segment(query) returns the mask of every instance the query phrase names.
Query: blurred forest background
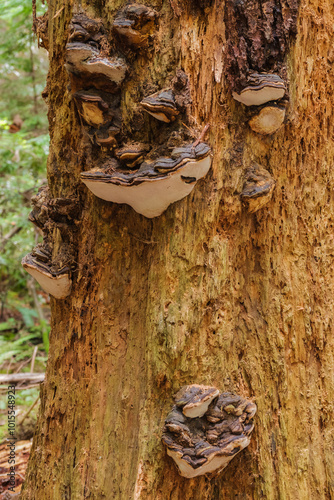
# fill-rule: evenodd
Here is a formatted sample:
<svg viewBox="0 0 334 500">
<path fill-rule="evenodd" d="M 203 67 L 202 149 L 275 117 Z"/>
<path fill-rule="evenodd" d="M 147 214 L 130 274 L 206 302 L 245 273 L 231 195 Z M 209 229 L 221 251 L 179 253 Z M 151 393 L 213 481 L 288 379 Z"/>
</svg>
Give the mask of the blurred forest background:
<svg viewBox="0 0 334 500">
<path fill-rule="evenodd" d="M 49 144 L 47 114 L 47 108 L 41 95 L 45 86 L 48 63 L 46 51 L 38 47 L 36 38 L 32 31 L 32 0 L 1 0 L 0 5 L 0 300 L 0 373 L 44 372 L 48 350 L 49 318 L 49 298 L 32 278 L 21 268 L 21 258 L 42 240 L 40 232 L 27 220 L 31 207 L 31 197 L 37 193 L 38 188 L 46 182 L 46 164 Z M 21 430 L 21 439 L 30 439 L 38 407 L 39 387 L 29 385 L 20 390 L 18 385 L 16 404 L 18 425 L 25 419 L 25 428 Z M 6 387 L 0 387 L 0 443 L 6 435 L 7 409 Z M 43 14 L 47 8 L 41 2 L 37 6 L 37 15 Z"/>
</svg>

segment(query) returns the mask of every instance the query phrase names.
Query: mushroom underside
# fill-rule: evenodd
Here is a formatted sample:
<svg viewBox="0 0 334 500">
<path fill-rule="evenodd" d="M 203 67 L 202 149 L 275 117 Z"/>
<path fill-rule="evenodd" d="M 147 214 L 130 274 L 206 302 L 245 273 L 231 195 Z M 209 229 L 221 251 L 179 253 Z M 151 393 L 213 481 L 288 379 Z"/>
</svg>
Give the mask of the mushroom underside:
<svg viewBox="0 0 334 500">
<path fill-rule="evenodd" d="M 70 294 L 72 282 L 70 278 L 68 273 L 62 274 L 56 276 L 51 274 L 46 271 L 42 270 L 28 262 L 26 256 L 22 261 L 22 265 L 25 270 L 37 281 L 45 292 L 49 294 L 58 299 L 61 299 L 66 297 Z"/>
<path fill-rule="evenodd" d="M 180 475 L 187 478 L 193 478 L 198 476 L 215 472 L 217 474 L 223 470 L 233 458 L 238 453 L 248 446 L 250 442 L 250 438 L 246 436 L 238 439 L 238 443 L 234 442 L 234 448 L 230 451 L 222 449 L 220 452 L 214 452 L 207 457 L 207 461 L 202 465 L 197 468 L 193 468 L 182 456 L 182 452 L 175 451 L 167 448 L 167 454 L 173 458 L 180 472 Z"/>
<path fill-rule="evenodd" d="M 285 95 L 285 88 L 281 87 L 265 86 L 259 89 L 246 88 L 239 94 L 233 91 L 233 98 L 239 102 L 243 103 L 247 106 L 256 106 L 264 104 L 271 101 L 275 101 L 281 99 Z"/>
<path fill-rule="evenodd" d="M 205 176 L 209 170 L 211 165 L 211 156 L 198 160 L 190 160 L 177 170 L 154 178 L 140 178 L 136 184 L 119 184 L 117 180 L 107 176 L 102 180 L 89 179 L 87 173 L 83 174 L 82 180 L 94 195 L 106 201 L 110 201 L 116 203 L 124 203 L 129 205 L 137 212 L 149 218 L 157 217 L 163 213 L 168 207 L 171 204 L 182 199 L 190 194 L 197 180 Z M 193 182 L 186 182 L 190 178 Z"/>
</svg>

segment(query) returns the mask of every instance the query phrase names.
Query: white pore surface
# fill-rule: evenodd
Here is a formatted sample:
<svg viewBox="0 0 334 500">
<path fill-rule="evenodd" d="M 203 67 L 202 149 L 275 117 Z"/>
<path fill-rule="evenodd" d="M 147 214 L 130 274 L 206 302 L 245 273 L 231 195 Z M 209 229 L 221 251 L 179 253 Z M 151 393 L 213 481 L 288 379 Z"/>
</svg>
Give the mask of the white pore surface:
<svg viewBox="0 0 334 500">
<path fill-rule="evenodd" d="M 110 58 L 99 58 L 99 52 L 91 48 L 82 46 L 77 47 L 69 47 L 67 51 L 67 64 L 72 65 L 78 72 L 83 71 L 94 74 L 103 74 L 118 85 L 125 79 L 127 67 L 123 60 L 116 57 Z"/>
<path fill-rule="evenodd" d="M 249 122 L 250 126 L 256 132 L 265 135 L 269 135 L 277 131 L 280 126 L 282 125 L 285 117 L 285 111 L 286 110 L 269 106 L 262 109 L 258 115 L 253 117 Z"/>
<path fill-rule="evenodd" d="M 48 276 L 32 267 L 28 264 L 23 264 L 24 269 L 38 282 L 45 292 L 46 292 L 58 299 L 61 299 L 66 297 L 70 294 L 72 282 L 67 274 L 60 275 L 56 277 Z"/>
<path fill-rule="evenodd" d="M 121 84 L 125 77 L 127 68 L 123 61 L 119 60 L 115 58 L 110 60 L 106 58 L 99 59 L 91 58 L 81 64 L 84 70 L 90 73 L 96 74 L 97 73 L 103 74 L 118 85 Z"/>
<path fill-rule="evenodd" d="M 212 455 L 212 457 L 208 457 L 208 461 L 203 465 L 199 468 L 195 469 L 187 462 L 181 458 L 181 454 L 167 448 L 167 452 L 169 456 L 171 456 L 176 463 L 180 472 L 181 476 L 188 478 L 193 478 L 202 475 L 214 472 L 219 472 L 225 468 L 228 464 L 237 454 L 232 456 L 220 455 Z M 240 446 L 240 451 L 249 445 L 250 441 L 250 438 L 244 437 L 237 442 L 231 443 L 231 450 L 238 445 Z"/>
<path fill-rule="evenodd" d="M 149 111 L 145 108 L 144 108 L 146 112 L 158 120 L 161 121 L 168 123 L 170 123 L 170 119 L 162 112 L 153 112 Z"/>
<path fill-rule="evenodd" d="M 204 402 L 200 402 L 189 408 L 187 408 L 187 404 L 183 409 L 183 413 L 186 417 L 193 418 L 202 417 L 206 412 L 207 411 L 210 404 L 213 400 L 213 399 L 219 395 L 219 390 L 216 391 L 216 392 L 212 394 L 208 400 Z"/>
<path fill-rule="evenodd" d="M 145 179 L 139 184 L 131 186 L 120 185 L 87 179 L 82 180 L 94 195 L 104 200 L 116 203 L 124 203 L 129 205 L 137 212 L 148 218 L 156 217 L 160 215 L 167 209 L 169 205 L 189 195 L 196 183 L 187 184 L 180 176 L 194 177 L 198 180 L 206 175 L 211 165 L 211 157 L 208 156 L 200 161 L 191 160 L 182 167 L 161 179 Z"/>
<path fill-rule="evenodd" d="M 255 105 L 260 105 L 270 101 L 281 99 L 285 93 L 285 88 L 278 88 L 266 86 L 259 90 L 253 90 L 249 88 L 246 89 L 239 94 L 235 92 L 232 93 L 234 99 L 248 106 Z"/>
</svg>

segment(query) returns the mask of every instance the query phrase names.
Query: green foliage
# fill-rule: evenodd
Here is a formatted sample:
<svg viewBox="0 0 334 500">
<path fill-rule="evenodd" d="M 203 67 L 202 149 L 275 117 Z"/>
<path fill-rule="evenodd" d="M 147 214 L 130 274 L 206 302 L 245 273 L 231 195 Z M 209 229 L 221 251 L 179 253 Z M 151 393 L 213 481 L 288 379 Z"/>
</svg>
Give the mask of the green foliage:
<svg viewBox="0 0 334 500">
<path fill-rule="evenodd" d="M 29 342 L 36 338 L 36 335 L 32 334 L 28 335 L 24 335 L 23 337 L 19 337 L 15 340 L 12 340 L 9 347 L 8 341 L 4 338 L 0 336 L 0 365 L 7 361 L 9 357 L 15 357 L 15 361 L 21 361 L 26 358 L 32 356 L 34 348 L 33 343 Z M 10 348 L 10 351 L 7 349 Z"/>
<path fill-rule="evenodd" d="M 0 97 L 0 118 L 8 119 L 19 112 L 25 123 L 26 130 L 32 130 L 37 128 L 46 129 L 47 125 L 45 106 L 40 95 L 45 85 L 45 77 L 47 69 L 47 58 L 45 52 L 38 49 L 36 41 L 32 32 L 32 5 L 31 0 L 1 0 L 0 7 L 0 86 L 1 90 Z M 47 8 L 38 2 L 38 14 L 42 14 Z"/>
<path fill-rule="evenodd" d="M 31 0 L 1 0 L 0 5 L 0 301 L 0 370 L 2 364 L 10 361 L 15 363 L 31 356 L 35 345 L 41 343 L 41 348 L 47 351 L 49 326 L 43 316 L 48 316 L 47 305 L 48 298 L 40 289 L 37 283 L 33 285 L 37 293 L 31 294 L 32 282 L 30 277 L 20 266 L 21 259 L 41 240 L 41 235 L 27 219 L 31 209 L 30 200 L 41 185 L 46 182 L 46 165 L 49 143 L 47 128 L 47 109 L 40 95 L 45 85 L 47 66 L 47 52 L 39 48 L 32 32 L 32 7 Z M 17 115 L 22 123 L 21 130 L 10 134 L 10 128 Z M 42 14 L 47 8 L 41 4 L 37 4 L 38 15 Z"/>
</svg>

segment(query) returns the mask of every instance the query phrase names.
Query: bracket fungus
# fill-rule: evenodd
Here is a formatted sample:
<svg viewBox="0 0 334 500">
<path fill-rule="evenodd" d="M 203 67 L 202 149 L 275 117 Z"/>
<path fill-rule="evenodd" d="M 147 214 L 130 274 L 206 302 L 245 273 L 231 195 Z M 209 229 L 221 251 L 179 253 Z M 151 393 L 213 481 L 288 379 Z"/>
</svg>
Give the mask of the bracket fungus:
<svg viewBox="0 0 334 500">
<path fill-rule="evenodd" d="M 249 445 L 252 431 L 254 427 L 253 418 L 257 409 L 254 403 L 235 394 L 228 392 L 220 394 L 219 390 L 214 387 L 191 385 L 182 388 L 175 396 L 175 404 L 165 422 L 162 439 L 167 448 L 168 455 L 172 457 L 183 477 L 191 478 L 206 474 L 213 473 L 217 474 L 223 470 L 237 453 Z"/>
<path fill-rule="evenodd" d="M 155 118 L 161 121 L 168 123 L 174 121 L 179 112 L 177 108 L 173 91 L 170 89 L 165 89 L 143 99 L 140 104 L 144 110 Z"/>
<path fill-rule="evenodd" d="M 248 78 L 247 85 L 240 93 L 234 92 L 232 94 L 234 99 L 248 106 L 256 106 L 283 98 L 286 90 L 286 86 L 284 80 L 277 75 L 266 73 L 251 73 Z"/>
<path fill-rule="evenodd" d="M 107 34 L 101 21 L 92 19 L 84 14 L 77 14 L 72 18 L 68 42 L 66 46 L 66 62 L 65 66 L 71 77 L 73 87 L 81 89 L 94 86 L 96 88 L 111 92 L 117 92 L 126 76 L 128 69 L 125 59 L 115 55 L 109 56 L 110 50 Z"/>
<path fill-rule="evenodd" d="M 261 109 L 259 113 L 254 116 L 249 120 L 249 124 L 252 130 L 257 133 L 264 135 L 268 135 L 272 134 L 278 130 L 284 122 L 285 114 L 285 108 L 281 106 L 273 105 L 269 105 Z"/>
<path fill-rule="evenodd" d="M 268 171 L 256 164 L 255 164 L 246 171 L 243 188 L 241 195 L 242 202 L 246 205 L 248 212 L 253 213 L 260 209 L 271 200 L 276 182 Z"/>
<path fill-rule="evenodd" d="M 198 385 L 194 385 L 182 387 L 174 397 L 175 402 L 177 407 L 182 408 L 182 411 L 185 416 L 191 418 L 202 417 L 206 412 L 210 404 L 219 394 L 219 390 L 214 387 L 210 387 Z"/>
<path fill-rule="evenodd" d="M 112 113 L 110 112 L 108 103 L 95 91 L 79 91 L 74 93 L 73 97 L 76 103 L 79 113 L 87 124 L 94 127 L 98 128 L 108 123 L 112 118 Z"/>
<path fill-rule="evenodd" d="M 205 143 L 200 143 L 195 146 L 191 144 L 174 150 L 170 157 L 144 161 L 138 170 L 130 171 L 113 167 L 109 170 L 107 165 L 104 169 L 95 168 L 90 171 L 81 173 L 81 179 L 96 196 L 104 200 L 119 203 L 124 203 L 129 205 L 137 212 L 149 218 L 159 216 L 167 209 L 169 205 L 187 196 L 192 190 L 198 179 L 204 177 L 210 169 L 211 163 L 211 148 Z"/>
<path fill-rule="evenodd" d="M 99 50 L 87 44 L 79 42 L 69 42 L 66 47 L 66 68 L 68 72 L 77 76 L 81 79 L 84 78 L 97 87 L 106 90 L 113 91 L 117 91 L 126 76 L 128 68 L 125 59 L 117 56 L 106 57 L 102 57 Z"/>
<path fill-rule="evenodd" d="M 117 13 L 116 17 L 113 23 L 113 31 L 119 38 L 122 43 L 137 48 L 147 48 L 156 28 L 158 17 L 159 16 L 157 12 L 147 6 L 139 4 L 130 4 Z"/>
<path fill-rule="evenodd" d="M 51 253 L 41 246 L 37 246 L 34 250 L 23 258 L 21 263 L 24 269 L 39 283 L 43 290 L 58 299 L 62 299 L 70 295 L 72 282 L 70 276 L 70 270 L 68 266 L 53 266 L 51 262 Z"/>
<path fill-rule="evenodd" d="M 108 148 L 112 148 L 117 147 L 117 141 L 115 136 L 120 133 L 120 126 L 108 126 L 97 130 L 93 130 L 90 135 L 92 141 L 102 147 Z"/>
<path fill-rule="evenodd" d="M 131 168 L 135 168 L 138 164 L 142 163 L 145 156 L 150 150 L 152 148 L 147 144 L 136 143 L 130 144 L 124 146 L 115 151 L 116 156 L 120 161 L 125 163 L 127 167 Z"/>
</svg>

